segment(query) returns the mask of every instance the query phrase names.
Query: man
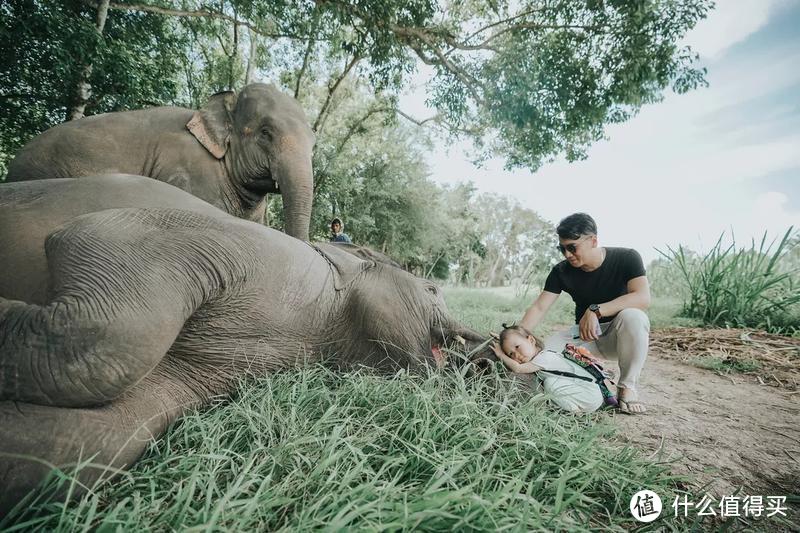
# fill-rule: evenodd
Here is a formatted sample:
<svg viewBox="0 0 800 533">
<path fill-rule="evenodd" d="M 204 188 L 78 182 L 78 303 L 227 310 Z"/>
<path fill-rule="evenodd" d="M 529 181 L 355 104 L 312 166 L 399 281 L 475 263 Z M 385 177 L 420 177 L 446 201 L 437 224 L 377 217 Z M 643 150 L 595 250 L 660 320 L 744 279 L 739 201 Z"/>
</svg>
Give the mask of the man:
<svg viewBox="0 0 800 533">
<path fill-rule="evenodd" d="M 346 233 L 343 233 L 343 225 L 342 221 L 338 218 L 334 218 L 331 222 L 331 230 L 332 234 L 330 238 L 330 242 L 338 242 L 351 243 L 352 241 Z"/>
<path fill-rule="evenodd" d="M 619 359 L 620 373 L 618 397 L 621 411 L 632 414 L 644 413 L 646 409 L 638 397 L 638 382 L 647 354 L 649 342 L 649 320 L 645 312 L 650 303 L 649 285 L 641 257 L 635 250 L 626 248 L 598 247 L 596 222 L 587 213 L 577 213 L 564 218 L 558 225 L 559 249 L 566 259 L 553 267 L 545 282 L 544 289 L 522 318 L 521 325 L 532 331 L 540 322 L 562 291 L 568 292 L 575 303 L 575 326 L 569 330 L 558 332 L 545 339 L 545 348 L 560 352 L 567 343 L 584 342 L 587 349 L 605 357 Z"/>
</svg>

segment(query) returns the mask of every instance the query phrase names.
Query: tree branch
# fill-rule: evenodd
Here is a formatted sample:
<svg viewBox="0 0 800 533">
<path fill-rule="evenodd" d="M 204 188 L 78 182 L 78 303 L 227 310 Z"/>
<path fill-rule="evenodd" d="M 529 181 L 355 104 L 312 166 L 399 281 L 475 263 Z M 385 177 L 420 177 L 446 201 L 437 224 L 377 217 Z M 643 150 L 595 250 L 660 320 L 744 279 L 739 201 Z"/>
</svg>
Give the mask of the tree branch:
<svg viewBox="0 0 800 533">
<path fill-rule="evenodd" d="M 420 120 L 415 118 L 404 112 L 398 109 L 394 109 L 396 113 L 409 121 L 419 126 L 423 126 L 428 122 L 438 122 L 440 119 L 440 115 L 438 114 L 428 118 Z"/>
<path fill-rule="evenodd" d="M 294 98 L 298 99 L 301 82 L 303 76 L 308 66 L 309 59 L 313 48 L 314 39 L 310 38 L 309 37 L 307 46 L 304 54 L 302 67 L 297 77 L 294 94 Z M 312 25 L 312 37 L 316 32 L 317 24 L 319 19 L 319 15 L 315 8 L 315 12 L 314 21 Z"/>
<path fill-rule="evenodd" d="M 235 23 L 248 28 L 256 33 L 265 37 L 279 39 L 279 38 L 300 39 L 304 40 L 309 38 L 308 36 L 289 34 L 274 33 L 270 31 L 263 30 L 251 22 L 239 20 L 224 13 L 207 9 L 200 9 L 191 11 L 167 8 L 145 4 L 122 4 L 113 2 L 108 4 L 110 9 L 125 11 L 144 12 L 179 17 L 220 19 L 226 21 Z M 88 5 L 94 7 L 98 7 L 98 2 L 91 0 L 83 0 Z"/>
<path fill-rule="evenodd" d="M 253 71 L 255 70 L 256 57 L 257 53 L 257 46 L 256 33 L 249 29 L 249 52 L 246 71 L 245 78 L 245 85 L 248 85 L 252 80 Z"/>
<path fill-rule="evenodd" d="M 357 120 L 351 123 L 346 133 L 335 149 L 331 157 L 326 161 L 326 165 L 320 172 L 318 177 L 315 176 L 314 187 L 315 192 L 318 190 L 322 183 L 328 175 L 328 170 L 333 161 L 337 159 L 346 145 L 356 134 L 358 130 L 370 117 L 379 113 L 389 113 L 397 111 L 392 107 L 371 107 L 364 115 Z"/>
<path fill-rule="evenodd" d="M 92 46 L 91 51 L 87 54 L 86 61 L 82 67 L 80 72 L 80 76 L 76 85 L 73 103 L 68 112 L 68 120 L 76 120 L 84 117 L 86 107 L 92 94 L 92 88 L 90 80 L 93 69 L 93 60 L 96 53 L 96 46 Z M 101 0 L 97 5 L 95 29 L 100 39 L 103 39 L 103 32 L 107 17 L 109 6 L 109 0 Z"/>
<path fill-rule="evenodd" d="M 336 80 L 332 86 L 329 85 L 329 90 L 325 101 L 312 128 L 313 131 L 318 134 L 321 130 L 327 115 L 327 111 L 331 103 L 333 96 L 343 80 L 346 78 L 350 71 L 357 63 L 360 59 L 359 55 L 356 53 L 346 67 L 340 76 Z"/>
<path fill-rule="evenodd" d="M 451 62 L 432 40 L 430 34 L 423 30 L 416 28 L 404 28 L 396 26 L 392 26 L 392 30 L 417 53 L 418 57 L 427 64 L 432 65 L 439 65 L 443 66 L 460 80 L 471 94 L 477 103 L 483 105 L 484 101 L 481 95 L 475 88 L 475 86 L 485 89 L 483 83 L 465 70 Z M 432 59 L 424 54 L 419 46 L 412 42 L 413 37 L 425 44 L 436 57 L 439 60 Z"/>
</svg>

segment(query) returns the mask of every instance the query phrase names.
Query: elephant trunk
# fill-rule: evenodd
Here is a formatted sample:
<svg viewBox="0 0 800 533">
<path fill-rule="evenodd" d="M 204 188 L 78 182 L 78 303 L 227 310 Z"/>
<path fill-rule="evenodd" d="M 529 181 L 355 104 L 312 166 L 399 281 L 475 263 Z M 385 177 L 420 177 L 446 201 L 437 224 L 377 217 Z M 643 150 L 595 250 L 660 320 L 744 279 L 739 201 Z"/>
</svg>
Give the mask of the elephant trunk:
<svg viewBox="0 0 800 533">
<path fill-rule="evenodd" d="M 285 232 L 294 237 L 305 241 L 309 241 L 309 230 L 313 196 L 313 174 L 310 154 L 298 152 L 285 155 L 278 163 L 274 175 L 279 186 L 283 199 Z"/>
<path fill-rule="evenodd" d="M 464 355 L 468 357 L 468 360 L 461 360 L 460 362 L 469 362 L 474 371 L 483 371 L 490 370 L 492 365 L 492 361 L 496 361 L 497 359 L 487 341 L 488 339 L 471 329 L 463 326 L 456 325 L 452 330 L 451 334 L 456 341 L 461 345 L 459 351 L 462 351 Z"/>
</svg>

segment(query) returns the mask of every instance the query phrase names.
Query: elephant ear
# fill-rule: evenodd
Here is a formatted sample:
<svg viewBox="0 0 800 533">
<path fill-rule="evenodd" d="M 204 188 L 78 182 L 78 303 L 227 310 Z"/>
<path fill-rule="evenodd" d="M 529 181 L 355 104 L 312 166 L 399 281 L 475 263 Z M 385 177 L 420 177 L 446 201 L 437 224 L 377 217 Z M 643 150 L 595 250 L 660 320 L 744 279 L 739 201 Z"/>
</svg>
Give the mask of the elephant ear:
<svg viewBox="0 0 800 533">
<path fill-rule="evenodd" d="M 236 94 L 230 90 L 212 95 L 203 108 L 195 112 L 186 127 L 203 146 L 217 159 L 223 158 L 227 150 L 232 128 L 232 118 L 231 114 L 236 102 Z"/>
<path fill-rule="evenodd" d="M 348 252 L 330 243 L 317 243 L 311 245 L 330 265 L 334 283 L 334 288 L 338 291 L 344 289 L 353 282 L 356 277 L 363 272 L 371 268 L 375 267 L 376 263 L 370 260 L 363 260 Z"/>
</svg>

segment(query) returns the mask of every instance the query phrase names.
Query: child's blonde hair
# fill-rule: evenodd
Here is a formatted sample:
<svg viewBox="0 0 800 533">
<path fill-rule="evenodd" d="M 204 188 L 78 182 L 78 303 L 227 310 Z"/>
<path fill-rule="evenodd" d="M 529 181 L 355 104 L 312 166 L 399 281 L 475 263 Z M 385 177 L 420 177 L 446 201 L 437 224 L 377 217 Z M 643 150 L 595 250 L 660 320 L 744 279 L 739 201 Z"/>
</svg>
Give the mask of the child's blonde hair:
<svg viewBox="0 0 800 533">
<path fill-rule="evenodd" d="M 530 337 L 534 339 L 534 345 L 537 352 L 544 349 L 544 344 L 541 338 L 535 335 L 526 328 L 520 325 L 515 324 L 509 325 L 502 323 L 503 329 L 499 336 L 499 341 L 501 349 L 502 349 L 503 344 L 510 332 L 514 332 L 526 337 Z"/>
</svg>

